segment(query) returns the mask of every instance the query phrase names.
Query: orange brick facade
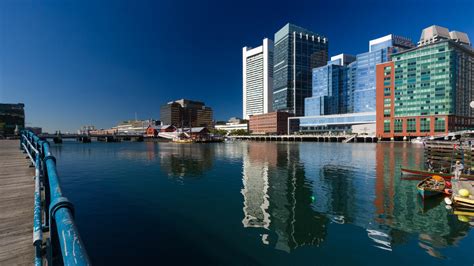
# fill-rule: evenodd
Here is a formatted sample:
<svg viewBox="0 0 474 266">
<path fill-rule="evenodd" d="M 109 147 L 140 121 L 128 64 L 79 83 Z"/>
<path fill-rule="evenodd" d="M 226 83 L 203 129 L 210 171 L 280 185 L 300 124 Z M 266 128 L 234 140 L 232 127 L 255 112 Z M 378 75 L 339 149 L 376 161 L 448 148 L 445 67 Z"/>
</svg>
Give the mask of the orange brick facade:
<svg viewBox="0 0 474 266">
<path fill-rule="evenodd" d="M 288 133 L 288 118 L 292 115 L 285 112 L 273 112 L 265 114 L 258 115 L 254 115 L 250 116 L 249 123 L 249 129 L 252 134 L 276 134 L 280 135 Z"/>
</svg>

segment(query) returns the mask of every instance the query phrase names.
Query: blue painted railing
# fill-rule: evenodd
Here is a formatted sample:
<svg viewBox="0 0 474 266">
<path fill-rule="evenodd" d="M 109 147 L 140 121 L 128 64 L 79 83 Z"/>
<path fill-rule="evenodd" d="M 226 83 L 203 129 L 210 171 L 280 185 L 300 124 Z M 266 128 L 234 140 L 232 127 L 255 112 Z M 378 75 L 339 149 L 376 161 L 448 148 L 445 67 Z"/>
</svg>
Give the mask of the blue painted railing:
<svg viewBox="0 0 474 266">
<path fill-rule="evenodd" d="M 63 264 L 66 265 L 90 265 L 89 258 L 76 226 L 74 218 L 74 208 L 72 204 L 62 193 L 56 168 L 56 159 L 51 153 L 49 143 L 42 140 L 31 131 L 22 131 L 21 136 L 20 147 L 28 156 L 35 168 L 35 189 L 34 212 L 33 244 L 35 248 L 35 265 L 42 265 L 45 258 L 49 265 Z M 43 242 L 43 231 L 50 231 L 49 237 Z"/>
</svg>

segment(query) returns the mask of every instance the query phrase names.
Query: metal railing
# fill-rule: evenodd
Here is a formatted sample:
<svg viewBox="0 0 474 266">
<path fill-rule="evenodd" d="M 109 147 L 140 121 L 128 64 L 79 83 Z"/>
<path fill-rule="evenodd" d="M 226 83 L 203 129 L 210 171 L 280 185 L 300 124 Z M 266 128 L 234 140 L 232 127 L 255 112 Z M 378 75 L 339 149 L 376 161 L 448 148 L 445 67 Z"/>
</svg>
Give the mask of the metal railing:
<svg viewBox="0 0 474 266">
<path fill-rule="evenodd" d="M 90 265 L 89 258 L 76 226 L 74 218 L 74 206 L 62 193 L 56 168 L 56 159 L 51 153 L 49 143 L 41 139 L 31 131 L 22 131 L 20 141 L 20 149 L 24 151 L 27 155 L 35 169 L 34 219 L 33 234 L 33 244 L 35 248 L 35 265 L 42 265 L 45 258 L 48 265 L 64 264 L 65 265 Z M 49 236 L 43 241 L 43 232 L 49 231 Z"/>
</svg>

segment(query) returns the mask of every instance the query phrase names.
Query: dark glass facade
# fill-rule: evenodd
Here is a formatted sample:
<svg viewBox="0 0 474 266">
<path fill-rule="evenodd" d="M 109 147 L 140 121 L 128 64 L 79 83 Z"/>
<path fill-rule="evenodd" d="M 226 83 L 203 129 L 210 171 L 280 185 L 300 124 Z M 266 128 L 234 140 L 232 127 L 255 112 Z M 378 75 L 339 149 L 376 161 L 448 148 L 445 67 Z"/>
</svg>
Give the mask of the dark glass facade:
<svg viewBox="0 0 474 266">
<path fill-rule="evenodd" d="M 160 118 L 163 124 L 168 125 L 173 125 L 177 127 L 208 127 L 212 126 L 213 116 L 213 112 L 211 108 L 206 106 L 203 102 L 181 99 L 161 106 L 160 111 Z"/>
<path fill-rule="evenodd" d="M 287 24 L 275 34 L 273 78 L 273 110 L 289 112 L 299 116 L 304 115 L 305 98 L 312 96 L 312 69 L 326 64 L 328 57 L 328 43 L 327 38 L 292 24 Z"/>
<path fill-rule="evenodd" d="M 17 104 L 0 104 L 0 136 L 9 136 L 14 135 L 17 125 L 20 130 L 25 127 L 25 120 L 24 103 L 19 103 Z"/>
</svg>

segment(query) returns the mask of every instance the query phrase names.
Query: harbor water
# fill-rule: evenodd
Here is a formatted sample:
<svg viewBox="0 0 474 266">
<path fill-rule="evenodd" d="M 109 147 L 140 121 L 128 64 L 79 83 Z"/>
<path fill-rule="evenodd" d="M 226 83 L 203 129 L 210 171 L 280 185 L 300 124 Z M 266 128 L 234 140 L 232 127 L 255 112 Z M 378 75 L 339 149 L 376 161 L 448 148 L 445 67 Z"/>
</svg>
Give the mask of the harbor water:
<svg viewBox="0 0 474 266">
<path fill-rule="evenodd" d="M 415 189 L 417 181 L 402 179 L 399 166 L 423 167 L 423 148 L 407 143 L 350 144 L 303 142 L 237 142 L 205 144 L 185 144 L 141 142 L 104 143 L 100 142 L 84 143 L 66 141 L 59 145 L 52 145 L 52 151 L 56 157 L 63 192 L 75 205 L 77 225 L 92 262 L 97 265 L 175 265 L 179 264 L 202 265 L 472 265 L 474 261 L 472 254 L 474 239 L 470 224 L 462 221 L 446 208 L 441 198 L 421 201 Z"/>
</svg>

